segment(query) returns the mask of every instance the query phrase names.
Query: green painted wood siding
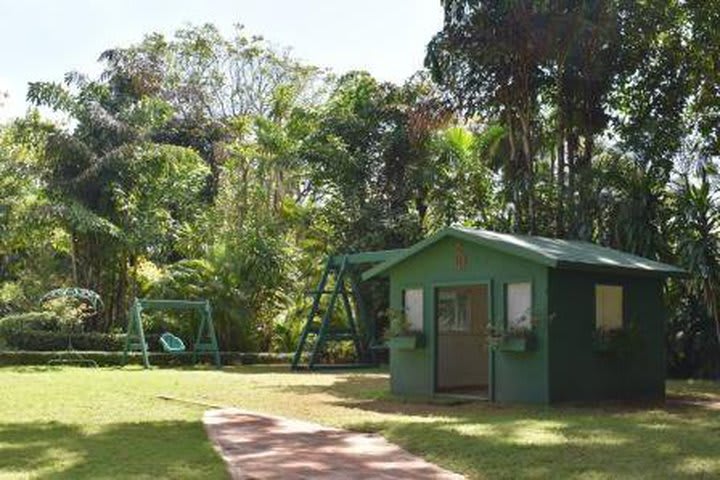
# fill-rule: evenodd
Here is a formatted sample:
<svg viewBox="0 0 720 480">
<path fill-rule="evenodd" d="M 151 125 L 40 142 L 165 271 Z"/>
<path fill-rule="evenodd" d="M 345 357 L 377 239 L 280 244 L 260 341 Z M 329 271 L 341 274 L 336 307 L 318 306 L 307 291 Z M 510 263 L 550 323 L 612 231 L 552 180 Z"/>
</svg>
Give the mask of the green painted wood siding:
<svg viewBox="0 0 720 480">
<path fill-rule="evenodd" d="M 549 332 L 551 401 L 592 401 L 608 399 L 663 398 L 665 381 L 665 355 L 664 330 L 666 313 L 662 301 L 663 280 L 656 278 L 596 274 L 575 271 L 551 270 L 549 278 L 551 323 Z M 623 285 L 623 313 L 625 326 L 634 323 L 637 327 L 637 334 L 631 342 L 630 352 L 599 351 L 593 344 L 595 329 L 595 288 L 597 284 Z"/>
<path fill-rule="evenodd" d="M 490 318 L 494 325 L 505 325 L 505 287 L 506 283 L 530 281 L 532 285 L 532 313 L 538 322 L 537 332 L 538 336 L 537 349 L 529 352 L 510 352 L 498 351 L 494 353 L 494 370 L 490 375 L 495 381 L 495 400 L 502 402 L 547 403 L 550 398 L 548 375 L 547 331 L 548 321 L 548 270 L 545 266 L 472 243 L 451 238 L 445 238 L 390 268 L 390 306 L 396 309 L 402 309 L 402 294 L 405 289 L 423 288 L 424 327 L 426 347 L 415 350 L 391 350 L 391 386 L 394 393 L 405 395 L 433 395 L 435 388 L 436 325 L 435 320 L 435 288 L 444 286 L 466 284 L 488 284 L 490 288 Z M 467 266 L 462 270 L 458 269 L 456 263 L 456 249 L 459 242 L 467 258 Z"/>
</svg>

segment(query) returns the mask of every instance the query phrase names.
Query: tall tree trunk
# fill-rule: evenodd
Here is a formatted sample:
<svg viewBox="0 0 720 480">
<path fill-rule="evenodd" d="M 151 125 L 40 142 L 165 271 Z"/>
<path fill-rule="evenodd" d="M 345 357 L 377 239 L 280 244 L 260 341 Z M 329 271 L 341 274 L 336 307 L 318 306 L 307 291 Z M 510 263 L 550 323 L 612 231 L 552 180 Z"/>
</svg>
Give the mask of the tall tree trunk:
<svg viewBox="0 0 720 480">
<path fill-rule="evenodd" d="M 506 164 L 506 170 L 505 174 L 506 180 L 506 185 L 510 185 L 510 196 L 515 208 L 513 215 L 513 232 L 519 232 L 519 213 L 518 188 L 516 176 L 517 166 L 517 147 L 516 147 L 514 122 L 512 114 L 508 108 L 507 113 L 508 136 L 510 152 L 509 159 Z"/>
<path fill-rule="evenodd" d="M 555 214 L 555 236 L 562 238 L 565 234 L 565 212 L 566 204 L 565 181 L 565 170 L 566 166 L 565 155 L 565 137 L 566 133 L 565 120 L 565 92 L 563 79 L 565 74 L 564 64 L 565 60 L 565 54 L 563 53 L 558 60 L 558 64 L 556 76 L 556 88 L 557 128 L 556 134 L 557 150 L 557 179 L 556 188 L 557 202 Z"/>
<path fill-rule="evenodd" d="M 583 137 L 582 153 L 577 156 L 577 164 L 576 169 L 578 177 L 579 183 L 582 187 L 578 189 L 578 195 L 579 227 L 580 237 L 585 240 L 592 240 L 593 234 L 593 210 L 590 197 L 592 193 L 588 187 L 592 181 L 591 176 L 591 162 L 593 147 L 593 139 L 592 135 L 586 131 Z"/>
<path fill-rule="evenodd" d="M 705 301 L 708 313 L 714 324 L 715 333 L 718 346 L 720 346 L 720 312 L 718 308 L 718 298 L 714 287 L 714 283 L 711 279 L 706 279 L 703 286 Z"/>
<path fill-rule="evenodd" d="M 70 233 L 71 237 L 70 242 L 70 254 L 71 260 L 72 274 L 73 286 L 78 286 L 78 276 L 77 243 L 77 239 L 75 231 L 71 230 Z"/>
<path fill-rule="evenodd" d="M 533 234 L 535 225 L 534 200 L 534 171 L 532 145 L 532 135 L 531 126 L 532 120 L 529 106 L 526 106 L 525 110 L 520 117 L 522 149 L 523 157 L 522 162 L 523 184 L 527 200 L 526 230 L 528 234 Z"/>
<path fill-rule="evenodd" d="M 578 141 L 576 133 L 571 131 L 567 133 L 567 151 L 568 181 L 567 194 L 565 199 L 566 203 L 570 210 L 569 230 L 572 237 L 577 237 L 578 233 L 578 225 L 577 225 L 579 214 L 577 210 L 577 203 L 575 198 L 577 177 L 577 151 Z"/>
<path fill-rule="evenodd" d="M 558 136 L 557 153 L 557 202 L 555 224 L 555 233 L 557 237 L 562 238 L 565 234 L 565 211 L 566 205 L 565 170 L 566 166 L 565 157 L 565 140 L 564 135 L 561 130 Z"/>
<path fill-rule="evenodd" d="M 416 197 L 415 202 L 416 207 L 418 214 L 418 220 L 420 231 L 424 232 L 425 219 L 426 217 L 428 208 L 426 199 L 427 197 L 427 193 L 423 191 L 419 191 Z"/>
</svg>

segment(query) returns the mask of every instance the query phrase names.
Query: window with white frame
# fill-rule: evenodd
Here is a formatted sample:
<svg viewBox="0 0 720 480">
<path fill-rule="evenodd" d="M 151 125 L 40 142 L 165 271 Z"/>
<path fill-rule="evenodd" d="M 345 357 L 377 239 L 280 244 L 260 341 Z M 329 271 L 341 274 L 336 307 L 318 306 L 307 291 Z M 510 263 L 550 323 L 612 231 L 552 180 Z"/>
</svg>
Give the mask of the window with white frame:
<svg viewBox="0 0 720 480">
<path fill-rule="evenodd" d="M 623 328 L 623 287 L 615 285 L 595 285 L 596 314 L 596 328 L 600 330 L 611 330 Z"/>
<path fill-rule="evenodd" d="M 511 329 L 529 329 L 532 325 L 531 313 L 532 295 L 531 282 L 523 282 L 521 283 L 509 283 L 506 287 L 506 313 L 507 327 Z"/>
<path fill-rule="evenodd" d="M 404 291 L 404 308 L 406 317 L 409 323 L 409 327 L 411 331 L 422 332 L 423 330 L 423 290 L 418 288 L 419 289 L 408 289 Z"/>
</svg>

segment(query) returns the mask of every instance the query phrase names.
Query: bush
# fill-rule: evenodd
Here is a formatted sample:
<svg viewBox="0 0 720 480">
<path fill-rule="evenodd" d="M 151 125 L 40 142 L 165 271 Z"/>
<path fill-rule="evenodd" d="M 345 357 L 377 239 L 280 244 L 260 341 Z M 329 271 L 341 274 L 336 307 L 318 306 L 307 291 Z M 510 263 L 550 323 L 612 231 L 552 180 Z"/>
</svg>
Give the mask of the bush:
<svg viewBox="0 0 720 480">
<path fill-rule="evenodd" d="M 31 330 L 11 330 L 3 333 L 6 345 L 10 349 L 32 351 L 60 351 L 68 348 L 68 335 L 62 332 Z M 74 333 L 71 338 L 73 349 L 84 351 L 123 351 L 125 344 L 125 334 L 106 334 L 94 333 Z M 150 348 L 157 343 L 157 339 L 148 336 L 147 340 Z"/>
<path fill-rule="evenodd" d="M 52 311 L 41 311 L 10 315 L 0 319 L 0 337 L 4 348 L 19 350 L 48 351 L 65 350 L 68 346 L 67 322 L 65 318 Z M 115 351 L 120 350 L 124 347 L 124 335 L 96 333 L 72 332 L 72 346 L 78 350 Z M 148 339 L 149 344 L 152 339 Z"/>
<path fill-rule="evenodd" d="M 0 336 L 5 336 L 11 332 L 18 332 L 30 330 L 40 331 L 57 332 L 61 331 L 63 326 L 62 319 L 56 313 L 49 311 L 39 311 L 37 312 L 31 312 L 20 314 L 9 315 L 0 319 Z"/>
<path fill-rule="evenodd" d="M 20 282 L 7 281 L 3 282 L 0 282 L 0 315 L 4 316 L 12 314 L 12 313 L 28 309 L 30 307 L 31 303 L 25 291 L 24 285 Z"/>
<path fill-rule="evenodd" d="M 293 355 L 288 353 L 278 354 L 230 352 L 221 352 L 221 360 L 224 365 L 276 364 L 288 365 Z M 14 351 L 10 352 L 0 352 L 0 365 L 45 365 L 52 359 L 62 356 L 63 352 L 43 352 Z M 191 353 L 178 356 L 164 353 L 150 353 L 150 361 L 152 366 L 189 365 L 193 362 Z M 100 366 L 122 366 L 123 352 L 85 352 L 81 355 L 86 359 L 93 360 Z M 141 365 L 141 355 L 137 352 L 132 352 L 129 356 L 128 363 L 132 365 Z M 211 364 L 211 358 L 206 355 L 201 358 L 201 363 Z"/>
<path fill-rule="evenodd" d="M 320 355 L 319 363 L 332 364 L 344 364 L 353 363 L 357 361 L 355 348 L 353 342 L 348 340 L 349 341 L 343 341 L 328 343 L 325 344 Z"/>
</svg>

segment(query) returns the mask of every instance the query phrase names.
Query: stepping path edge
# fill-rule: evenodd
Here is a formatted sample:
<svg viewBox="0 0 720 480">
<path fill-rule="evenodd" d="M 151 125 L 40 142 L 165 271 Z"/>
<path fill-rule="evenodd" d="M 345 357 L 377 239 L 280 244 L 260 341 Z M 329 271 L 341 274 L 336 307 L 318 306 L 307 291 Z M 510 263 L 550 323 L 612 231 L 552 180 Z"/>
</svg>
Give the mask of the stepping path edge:
<svg viewBox="0 0 720 480">
<path fill-rule="evenodd" d="M 381 435 L 355 432 L 326 426 L 315 423 L 259 413 L 236 408 L 210 409 L 203 414 L 203 425 L 214 447 L 225 463 L 230 477 L 234 480 L 269 479 L 336 479 L 340 480 L 375 479 L 459 480 L 465 478 L 426 461 L 389 442 Z"/>
</svg>

